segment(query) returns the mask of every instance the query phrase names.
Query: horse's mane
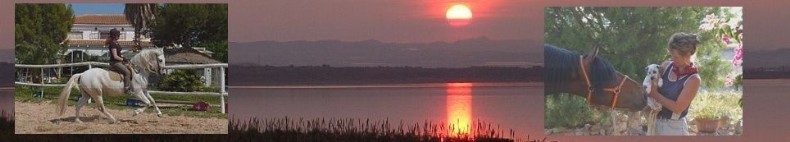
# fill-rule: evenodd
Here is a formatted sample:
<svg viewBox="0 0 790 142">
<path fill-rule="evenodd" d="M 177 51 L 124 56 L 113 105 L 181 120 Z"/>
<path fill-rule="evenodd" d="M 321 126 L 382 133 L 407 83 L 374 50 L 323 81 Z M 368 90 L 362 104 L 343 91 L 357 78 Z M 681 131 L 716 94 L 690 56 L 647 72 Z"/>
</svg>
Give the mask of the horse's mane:
<svg viewBox="0 0 790 142">
<path fill-rule="evenodd" d="M 579 62 L 580 54 L 561 48 L 548 44 L 544 44 L 544 59 L 546 70 L 545 80 L 547 84 L 546 87 L 560 87 L 576 77 L 582 78 L 582 76 L 576 75 L 579 71 Z M 596 92 L 602 92 L 602 89 L 608 85 L 612 84 L 615 79 L 616 72 L 611 64 L 603 58 L 596 56 L 589 66 L 588 76 L 593 87 L 595 88 Z M 556 88 L 547 88 L 550 89 L 558 89 Z"/>
<path fill-rule="evenodd" d="M 148 48 L 150 49 L 145 49 L 141 50 L 138 54 L 134 55 L 130 61 L 133 64 L 141 69 L 147 70 L 154 66 L 154 62 L 156 62 L 155 58 L 159 56 L 164 54 L 163 49 L 161 48 Z"/>
</svg>

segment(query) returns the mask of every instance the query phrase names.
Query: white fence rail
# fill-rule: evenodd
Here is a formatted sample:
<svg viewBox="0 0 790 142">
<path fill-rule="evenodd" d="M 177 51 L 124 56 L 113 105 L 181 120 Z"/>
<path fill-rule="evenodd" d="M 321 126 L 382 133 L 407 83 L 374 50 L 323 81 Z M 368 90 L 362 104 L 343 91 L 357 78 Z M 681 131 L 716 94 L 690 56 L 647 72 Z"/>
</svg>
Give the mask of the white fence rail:
<svg viewBox="0 0 790 142">
<path fill-rule="evenodd" d="M 174 95 L 187 95 L 210 96 L 220 96 L 220 105 L 222 113 L 226 113 L 225 98 L 228 94 L 226 90 L 226 84 L 225 71 L 228 66 L 226 63 L 220 63 L 216 64 L 208 64 L 186 65 L 179 65 L 165 66 L 165 69 L 187 69 L 210 68 L 219 68 L 220 76 L 219 74 L 220 81 L 219 85 L 221 90 L 218 92 L 179 92 L 157 91 L 148 91 L 153 94 Z M 71 67 L 78 66 L 88 66 L 90 69 L 94 66 L 109 66 L 109 63 L 95 62 L 82 62 L 78 63 L 53 64 L 47 65 L 37 65 L 15 64 L 16 68 L 41 68 L 41 83 L 31 83 L 19 82 L 15 81 L 15 85 L 42 87 L 42 91 L 41 92 L 43 97 L 43 87 L 64 87 L 66 84 L 45 84 L 43 80 L 44 76 L 43 74 L 45 68 Z"/>
</svg>

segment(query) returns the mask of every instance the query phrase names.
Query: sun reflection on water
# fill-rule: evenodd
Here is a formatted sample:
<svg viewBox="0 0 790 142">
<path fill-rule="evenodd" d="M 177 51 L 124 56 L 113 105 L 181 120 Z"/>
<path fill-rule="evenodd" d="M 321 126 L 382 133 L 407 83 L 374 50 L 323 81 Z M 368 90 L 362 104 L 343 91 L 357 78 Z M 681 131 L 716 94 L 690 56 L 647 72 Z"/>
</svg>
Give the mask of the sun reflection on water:
<svg viewBox="0 0 790 142">
<path fill-rule="evenodd" d="M 447 133 L 451 136 L 460 136 L 469 135 L 471 130 L 472 98 L 471 94 L 473 83 L 447 83 L 447 98 L 446 102 L 447 114 L 447 121 L 450 125 Z"/>
</svg>

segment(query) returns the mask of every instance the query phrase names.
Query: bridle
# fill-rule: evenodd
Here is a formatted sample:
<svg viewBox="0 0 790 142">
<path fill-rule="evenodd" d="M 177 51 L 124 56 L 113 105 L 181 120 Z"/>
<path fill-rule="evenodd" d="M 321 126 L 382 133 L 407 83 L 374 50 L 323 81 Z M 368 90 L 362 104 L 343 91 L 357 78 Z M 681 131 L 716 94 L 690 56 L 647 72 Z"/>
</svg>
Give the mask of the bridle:
<svg viewBox="0 0 790 142">
<path fill-rule="evenodd" d="M 161 71 L 162 69 L 160 65 L 160 62 L 158 56 L 155 56 L 154 62 L 156 62 L 156 69 L 157 67 L 156 71 L 157 75 L 161 75 Z"/>
<path fill-rule="evenodd" d="M 592 104 L 592 103 L 591 99 L 594 92 L 594 88 L 590 82 L 587 71 L 586 71 L 583 60 L 583 55 L 580 55 L 579 61 L 580 67 L 583 73 L 584 78 L 588 87 L 588 93 L 587 98 L 588 104 Z M 617 104 L 617 100 L 618 100 L 621 89 L 624 84 L 625 81 L 629 79 L 629 78 L 626 74 L 618 86 L 614 88 L 604 88 L 603 91 L 605 91 L 612 92 L 613 96 L 614 96 L 612 101 L 611 108 L 615 108 Z"/>
</svg>

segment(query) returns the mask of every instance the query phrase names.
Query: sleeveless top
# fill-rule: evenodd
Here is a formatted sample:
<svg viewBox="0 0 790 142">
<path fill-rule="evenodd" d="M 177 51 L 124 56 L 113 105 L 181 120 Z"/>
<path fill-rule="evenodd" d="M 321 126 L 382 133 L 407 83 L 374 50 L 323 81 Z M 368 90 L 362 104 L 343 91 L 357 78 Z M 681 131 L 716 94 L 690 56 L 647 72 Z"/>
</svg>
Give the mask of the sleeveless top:
<svg viewBox="0 0 790 142">
<path fill-rule="evenodd" d="M 676 101 L 684 88 L 685 82 L 692 76 L 699 73 L 690 74 L 678 79 L 674 82 L 669 80 L 669 75 L 672 71 L 671 70 L 673 67 L 673 63 L 670 63 L 669 65 L 661 76 L 663 83 L 661 87 L 658 87 L 658 92 L 665 97 L 671 100 Z M 662 107 L 662 109 L 659 113 L 657 117 L 660 118 L 668 119 L 672 118 L 673 112 L 665 107 Z M 688 112 L 688 108 L 686 108 L 680 115 L 678 118 L 684 118 Z"/>
<path fill-rule="evenodd" d="M 108 55 L 109 55 L 109 58 L 111 62 L 119 62 L 122 60 L 116 60 L 114 57 L 113 59 L 112 49 L 116 49 L 116 54 L 119 56 L 121 56 L 121 52 L 122 48 L 120 46 L 117 42 L 118 41 L 114 41 L 112 42 L 107 46 L 110 52 Z"/>
</svg>

